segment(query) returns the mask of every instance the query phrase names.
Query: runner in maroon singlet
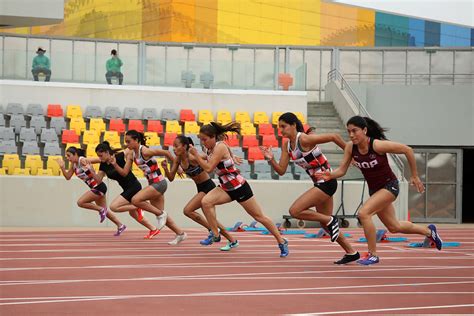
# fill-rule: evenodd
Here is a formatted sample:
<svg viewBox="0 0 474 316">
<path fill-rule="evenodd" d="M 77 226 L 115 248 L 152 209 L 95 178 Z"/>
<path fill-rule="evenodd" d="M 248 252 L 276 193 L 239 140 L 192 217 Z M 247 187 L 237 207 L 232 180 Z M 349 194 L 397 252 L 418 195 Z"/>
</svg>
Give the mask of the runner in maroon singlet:
<svg viewBox="0 0 474 316">
<path fill-rule="evenodd" d="M 317 175 L 326 181 L 341 177 L 346 173 L 352 159 L 361 170 L 368 184 L 370 197 L 359 210 L 358 218 L 362 225 L 368 242 L 369 253 L 357 263 L 368 265 L 378 263 L 379 259 L 376 252 L 376 228 L 372 221 L 372 216 L 376 214 L 391 233 L 417 234 L 427 236 L 435 243 L 438 250 L 442 249 L 442 241 L 437 232 L 435 225 L 430 225 L 426 227 L 414 224 L 408 221 L 397 221 L 393 204 L 399 192 L 399 184 L 388 163 L 387 153 L 398 154 L 404 154 L 410 166 L 411 174 L 410 183 L 415 186 L 419 193 L 423 193 L 425 189 L 417 174 L 416 162 L 412 148 L 406 145 L 387 140 L 384 129 L 376 122 L 368 117 L 354 116 L 347 123 L 347 128 L 351 141 L 346 144 L 343 160 L 339 168 L 332 172 L 328 171 L 322 172 Z"/>
</svg>

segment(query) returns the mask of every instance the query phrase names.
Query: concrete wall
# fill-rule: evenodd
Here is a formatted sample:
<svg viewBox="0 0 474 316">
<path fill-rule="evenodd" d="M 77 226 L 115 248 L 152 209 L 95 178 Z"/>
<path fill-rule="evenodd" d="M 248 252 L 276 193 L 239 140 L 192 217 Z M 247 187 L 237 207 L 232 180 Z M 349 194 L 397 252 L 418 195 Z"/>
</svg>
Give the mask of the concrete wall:
<svg viewBox="0 0 474 316">
<path fill-rule="evenodd" d="M 173 108 L 177 110 L 184 108 L 192 108 L 196 114 L 198 109 L 210 109 L 215 113 L 219 110 L 227 109 L 233 113 L 237 111 L 247 111 L 251 114 L 255 111 L 265 111 L 269 115 L 276 111 L 297 111 L 307 115 L 307 93 L 299 91 L 270 91 L 252 90 L 194 89 L 163 87 L 135 86 L 125 86 L 94 84 L 62 83 L 48 82 L 50 83 L 10 80 L 0 80 L 0 102 L 5 105 L 9 102 L 15 102 L 24 104 L 33 103 L 39 103 L 45 105 L 52 103 L 65 105 L 70 104 L 78 104 L 82 106 L 84 111 L 87 105 L 110 106 L 116 106 L 122 109 L 126 107 L 134 107 L 138 108 L 155 107 L 159 114 L 162 108 Z"/>
<path fill-rule="evenodd" d="M 108 221 L 104 224 L 98 224 L 98 216 L 96 212 L 79 208 L 76 204 L 77 199 L 88 189 L 83 182 L 75 177 L 68 181 L 61 177 L 44 177 L 0 176 L 0 227 L 9 227 L 33 226 L 38 227 L 95 227 L 114 226 Z M 308 181 L 262 181 L 249 181 L 259 203 L 262 205 L 264 212 L 276 222 L 282 222 L 282 214 L 288 214 L 288 210 L 295 199 L 313 185 Z M 166 195 L 165 208 L 181 227 L 198 227 L 198 225 L 184 216 L 181 210 L 196 192 L 195 184 L 190 180 L 177 180 L 169 185 Z M 228 227 L 239 220 L 249 224 L 252 220 L 237 203 L 232 203 L 217 207 L 218 219 Z M 347 181 L 344 188 L 344 197 L 345 209 L 349 214 L 353 214 L 361 199 L 362 182 L 354 181 Z M 407 216 L 407 203 L 406 184 L 402 184 L 401 193 L 395 204 L 397 216 L 404 220 Z M 106 179 L 108 190 L 107 196 L 109 204 L 122 191 L 117 183 Z M 130 227 L 141 227 L 126 214 L 118 214 L 119 218 Z M 334 197 L 334 210 L 339 207 L 341 199 L 341 185 Z M 145 214 L 148 218 L 155 222 L 151 214 Z M 146 182 L 141 179 L 142 185 Z M 367 189 L 365 199 L 367 198 Z"/>
<path fill-rule="evenodd" d="M 40 1 L 24 0 L 2 0 L 0 3 L 0 16 L 1 24 L 13 27 L 20 27 L 42 25 L 60 23 L 64 18 L 64 0 L 44 0 Z"/>
<path fill-rule="evenodd" d="M 387 135 L 390 139 L 411 145 L 434 146 L 474 146 L 474 90 L 472 86 L 466 85 L 449 86 L 445 85 L 433 85 L 429 86 L 419 85 L 381 85 L 362 83 L 349 83 L 361 102 L 365 105 L 368 111 L 382 126 L 390 129 Z"/>
</svg>

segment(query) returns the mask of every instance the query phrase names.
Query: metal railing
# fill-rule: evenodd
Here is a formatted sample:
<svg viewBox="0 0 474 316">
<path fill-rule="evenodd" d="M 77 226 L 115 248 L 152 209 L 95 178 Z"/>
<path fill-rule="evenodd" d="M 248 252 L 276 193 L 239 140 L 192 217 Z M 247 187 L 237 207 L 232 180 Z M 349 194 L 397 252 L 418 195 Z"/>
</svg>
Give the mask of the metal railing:
<svg viewBox="0 0 474 316">
<path fill-rule="evenodd" d="M 337 69 L 332 69 L 328 74 L 328 82 L 332 82 L 339 83 L 341 90 L 345 91 L 351 100 L 357 107 L 358 112 L 357 115 L 371 118 L 371 116 L 365 107 L 360 101 L 357 96 L 343 76 Z M 404 178 L 404 164 L 398 156 L 394 154 L 389 154 L 390 157 L 394 162 L 397 168 L 400 173 L 399 178 L 403 180 Z"/>
<path fill-rule="evenodd" d="M 391 83 L 408 85 L 417 84 L 447 84 L 451 85 L 460 84 L 472 84 L 474 81 L 474 74 L 464 73 L 388 73 L 345 73 L 344 76 L 346 80 L 351 81 L 365 82 L 387 84 Z"/>
</svg>

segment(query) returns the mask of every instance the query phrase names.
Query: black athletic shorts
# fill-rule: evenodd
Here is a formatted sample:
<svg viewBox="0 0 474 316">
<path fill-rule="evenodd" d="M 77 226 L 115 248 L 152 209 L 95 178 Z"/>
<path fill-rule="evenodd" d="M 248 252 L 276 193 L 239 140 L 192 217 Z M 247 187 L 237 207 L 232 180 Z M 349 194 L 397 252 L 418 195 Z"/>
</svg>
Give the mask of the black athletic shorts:
<svg viewBox="0 0 474 316">
<path fill-rule="evenodd" d="M 330 180 L 325 182 L 319 183 L 314 183 L 314 186 L 318 188 L 326 194 L 330 196 L 333 196 L 337 190 L 337 185 L 338 187 L 337 181 L 336 179 L 332 179 Z"/>
<path fill-rule="evenodd" d="M 102 196 L 106 194 L 107 190 L 107 186 L 102 182 L 100 184 L 95 187 L 91 189 L 92 190 L 90 191 L 99 196 Z"/>
<path fill-rule="evenodd" d="M 229 191 L 224 191 L 231 197 L 232 201 L 243 202 L 249 199 L 253 196 L 253 193 L 250 186 L 247 181 L 242 185 L 242 186 L 235 190 Z"/>
<path fill-rule="evenodd" d="M 196 185 L 198 193 L 200 192 L 204 192 L 206 194 L 212 190 L 216 187 L 215 183 L 210 179 L 207 180 Z"/>
<path fill-rule="evenodd" d="M 397 199 L 399 192 L 399 182 L 397 178 L 386 183 L 381 189 L 385 189 L 392 193 Z M 371 196 L 377 192 L 379 190 L 369 190 L 369 195 Z"/>
<path fill-rule="evenodd" d="M 136 195 L 142 188 L 140 182 L 136 181 L 135 182 L 129 185 L 121 194 L 121 196 L 125 198 L 130 203 L 134 195 Z"/>
</svg>

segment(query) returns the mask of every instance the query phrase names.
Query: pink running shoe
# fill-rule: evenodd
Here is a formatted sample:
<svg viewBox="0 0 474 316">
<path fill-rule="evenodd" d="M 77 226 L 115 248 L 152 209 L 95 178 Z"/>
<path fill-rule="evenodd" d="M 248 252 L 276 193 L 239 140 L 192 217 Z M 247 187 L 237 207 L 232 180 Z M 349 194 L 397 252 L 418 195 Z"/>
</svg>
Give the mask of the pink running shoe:
<svg viewBox="0 0 474 316">
<path fill-rule="evenodd" d="M 100 223 L 101 223 L 105 220 L 108 210 L 107 208 L 103 208 L 99 211 L 100 219 Z"/>
<path fill-rule="evenodd" d="M 122 224 L 119 228 L 118 226 L 117 232 L 113 235 L 116 236 L 120 236 L 126 229 L 127 228 L 126 225 Z"/>
</svg>

